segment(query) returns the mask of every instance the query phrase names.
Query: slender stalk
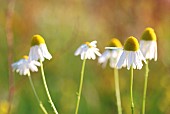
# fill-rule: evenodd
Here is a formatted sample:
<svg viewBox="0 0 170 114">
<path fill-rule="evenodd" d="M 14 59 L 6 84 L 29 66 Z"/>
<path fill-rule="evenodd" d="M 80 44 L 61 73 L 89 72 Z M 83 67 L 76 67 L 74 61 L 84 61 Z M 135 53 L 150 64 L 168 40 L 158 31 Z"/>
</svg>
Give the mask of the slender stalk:
<svg viewBox="0 0 170 114">
<path fill-rule="evenodd" d="M 120 93 L 119 84 L 119 80 L 118 69 L 114 68 L 115 84 L 116 97 L 117 101 L 118 114 L 122 114 L 121 102 Z"/>
<path fill-rule="evenodd" d="M 131 113 L 134 114 L 134 108 L 133 95 L 133 67 L 131 65 L 131 73 L 130 77 L 131 75 L 130 84 L 130 93 L 131 107 Z"/>
<path fill-rule="evenodd" d="M 147 63 L 145 67 L 145 72 L 146 70 L 145 75 L 144 87 L 143 96 L 142 109 L 142 114 L 145 114 L 145 105 L 146 99 L 147 85 L 148 80 L 149 66 L 148 65 L 149 63 L 147 59 Z"/>
<path fill-rule="evenodd" d="M 79 91 L 77 95 L 77 102 L 75 114 L 78 114 L 78 112 L 80 101 L 82 88 L 83 83 L 83 79 L 85 66 L 86 59 L 83 60 L 83 61 L 81 73 L 80 85 L 79 86 Z"/>
<path fill-rule="evenodd" d="M 42 61 L 40 59 L 41 68 L 41 72 L 44 85 L 46 91 L 49 101 L 49 102 L 51 105 L 51 106 L 53 109 L 55 113 L 56 114 L 58 114 L 57 109 L 56 109 L 54 104 L 50 95 L 46 81 L 44 72 L 43 65 Z"/>
<path fill-rule="evenodd" d="M 29 80 L 33 91 L 36 98 L 38 102 L 40 107 L 44 113 L 44 114 L 48 114 L 45 108 L 39 98 L 36 91 L 33 83 L 32 80 L 31 76 L 29 74 L 28 78 L 29 76 Z"/>
</svg>

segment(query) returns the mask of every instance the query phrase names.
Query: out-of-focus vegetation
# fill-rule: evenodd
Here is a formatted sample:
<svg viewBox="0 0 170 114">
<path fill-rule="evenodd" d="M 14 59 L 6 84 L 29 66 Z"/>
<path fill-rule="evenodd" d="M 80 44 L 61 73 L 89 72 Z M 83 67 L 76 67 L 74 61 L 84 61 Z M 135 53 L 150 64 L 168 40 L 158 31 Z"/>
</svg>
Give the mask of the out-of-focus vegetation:
<svg viewBox="0 0 170 114">
<path fill-rule="evenodd" d="M 45 39 L 47 46 L 53 57 L 50 61 L 46 60 L 44 63 L 46 77 L 50 92 L 54 102 L 60 114 L 74 114 L 76 103 L 76 93 L 78 90 L 82 60 L 78 57 L 74 57 L 74 52 L 78 46 L 87 41 L 97 40 L 100 52 L 103 52 L 105 47 L 111 38 L 116 37 L 120 39 L 123 43 L 126 38 L 132 35 L 139 39 L 143 31 L 147 27 L 152 27 L 156 31 L 158 42 L 158 62 L 151 61 L 149 65 L 150 69 L 147 95 L 146 110 L 146 114 L 170 114 L 170 56 L 169 58 L 170 50 L 170 0 L 110 0 L 29 0 L 16 0 L 15 4 L 12 27 L 13 25 L 14 41 L 13 47 L 14 61 L 19 60 L 24 55 L 29 53 L 31 38 L 34 34 L 41 34 Z M 104 69 L 97 62 L 97 60 L 88 60 L 86 64 L 84 82 L 80 105 L 79 114 L 117 114 L 117 110 L 114 86 L 114 80 L 113 69 L 108 67 Z M 15 93 L 13 98 L 12 113 L 10 114 L 40 114 L 42 113 L 35 98 L 27 76 L 19 76 L 19 74 L 15 73 Z M 3 104 L 8 98 L 8 92 L 9 85 L 8 78 L 7 44 L 5 28 L 7 6 L 8 2 L 7 0 L 0 0 L 0 106 L 4 106 Z M 126 69 L 119 70 L 120 78 L 120 84 L 123 112 L 125 114 L 130 114 L 130 109 L 129 88 L 130 72 Z M 144 79 L 144 69 L 140 70 L 135 70 L 134 75 L 134 92 L 135 112 L 138 114 L 141 110 Z M 43 85 L 40 72 L 36 73 L 31 73 L 37 91 L 50 114 L 53 112 L 47 99 Z"/>
</svg>

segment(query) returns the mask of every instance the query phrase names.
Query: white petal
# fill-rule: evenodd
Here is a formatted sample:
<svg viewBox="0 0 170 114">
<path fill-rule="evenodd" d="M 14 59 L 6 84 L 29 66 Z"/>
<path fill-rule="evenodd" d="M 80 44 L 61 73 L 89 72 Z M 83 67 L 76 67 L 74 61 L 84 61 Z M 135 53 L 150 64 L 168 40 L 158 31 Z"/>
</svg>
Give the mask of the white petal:
<svg viewBox="0 0 170 114">
<path fill-rule="evenodd" d="M 145 62 L 146 64 L 146 61 L 143 55 L 139 49 L 137 52 L 140 60 Z"/>
<path fill-rule="evenodd" d="M 82 60 L 86 59 L 84 50 L 81 54 L 81 60 Z"/>
<path fill-rule="evenodd" d="M 115 58 L 111 57 L 110 60 L 110 67 L 112 68 L 116 68 L 116 65 L 117 63 Z"/>
<path fill-rule="evenodd" d="M 42 53 L 40 49 L 36 50 L 39 52 L 37 52 L 38 58 L 39 59 L 42 61 L 44 61 L 44 58 Z M 37 60 L 36 59 L 36 61 L 37 61 Z"/>
<path fill-rule="evenodd" d="M 116 68 L 122 68 L 123 63 L 124 64 L 126 57 L 127 52 L 126 51 L 122 51 L 124 52 L 122 53 L 116 66 L 118 67 Z"/>
<path fill-rule="evenodd" d="M 104 63 L 109 57 L 110 59 L 110 52 L 111 51 L 107 50 L 99 57 L 98 62 L 100 63 Z"/>
<path fill-rule="evenodd" d="M 142 53 L 145 58 L 151 60 L 152 59 L 157 60 L 157 42 L 155 41 L 147 41 L 141 40 L 140 43 L 141 46 L 140 47 Z"/>
<path fill-rule="evenodd" d="M 146 62 L 140 50 L 139 49 L 136 53 L 136 61 L 137 69 L 141 69 L 143 65 L 142 61 L 143 59 L 145 63 Z"/>
<path fill-rule="evenodd" d="M 94 61 L 96 58 L 95 54 L 94 54 L 93 50 L 89 50 L 89 52 L 91 56 L 91 57 Z"/>
<path fill-rule="evenodd" d="M 96 47 L 97 41 L 93 41 L 89 44 L 93 47 Z"/>
<path fill-rule="evenodd" d="M 80 54 L 81 54 L 82 50 L 82 46 L 81 46 L 75 51 L 74 55 L 77 56 Z"/>
<path fill-rule="evenodd" d="M 154 46 L 155 44 L 155 47 L 154 50 L 155 48 L 154 52 L 154 56 L 155 56 L 154 60 L 157 61 L 157 42 L 155 42 Z"/>
<path fill-rule="evenodd" d="M 33 46 L 30 48 L 29 57 L 29 61 L 36 60 L 36 62 L 39 58 L 38 57 L 38 48 L 39 50 L 38 46 Z"/>
<path fill-rule="evenodd" d="M 41 66 L 41 64 L 37 61 L 31 61 L 31 64 L 33 64 L 37 66 Z"/>
<path fill-rule="evenodd" d="M 91 59 L 91 55 L 90 54 L 89 49 L 85 52 L 86 54 L 86 59 Z"/>
<path fill-rule="evenodd" d="M 52 58 L 52 57 L 47 48 L 46 44 L 41 44 L 40 47 L 43 57 L 44 57 L 49 60 Z"/>
<path fill-rule="evenodd" d="M 92 48 L 95 54 L 99 56 L 101 56 L 101 53 L 100 53 L 98 48 Z"/>
<path fill-rule="evenodd" d="M 29 68 L 32 72 L 37 72 L 38 70 L 38 69 L 35 65 L 31 64 L 30 63 Z"/>
<path fill-rule="evenodd" d="M 127 69 L 129 70 L 132 64 L 133 60 L 133 55 L 134 53 L 130 51 L 127 58 Z"/>
</svg>

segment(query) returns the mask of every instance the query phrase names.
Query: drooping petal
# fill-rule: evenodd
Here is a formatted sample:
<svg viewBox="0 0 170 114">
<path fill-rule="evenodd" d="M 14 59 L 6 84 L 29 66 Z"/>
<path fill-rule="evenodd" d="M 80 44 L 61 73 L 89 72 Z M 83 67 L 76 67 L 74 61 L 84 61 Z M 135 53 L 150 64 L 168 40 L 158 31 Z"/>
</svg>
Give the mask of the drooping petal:
<svg viewBox="0 0 170 114">
<path fill-rule="evenodd" d="M 153 49 L 155 49 L 154 52 L 154 56 L 155 56 L 154 60 L 157 61 L 157 42 L 156 42 L 153 44 L 155 48 Z"/>
<path fill-rule="evenodd" d="M 49 60 L 52 58 L 52 57 L 48 50 L 46 45 L 45 44 L 41 44 L 40 47 L 43 57 L 44 57 Z"/>
<path fill-rule="evenodd" d="M 123 51 L 122 55 L 121 55 L 117 64 L 117 66 L 119 69 L 122 68 L 123 63 L 124 64 L 126 57 L 126 56 L 128 52 L 127 51 Z"/>
<path fill-rule="evenodd" d="M 38 71 L 37 65 L 38 66 L 40 66 L 40 63 L 36 61 L 30 61 L 26 59 L 22 59 L 17 62 L 12 64 L 13 71 L 17 70 L 15 71 L 21 75 L 28 75 L 29 77 L 30 73 L 30 69 L 32 72 Z"/>
<path fill-rule="evenodd" d="M 49 60 L 52 58 L 52 57 L 47 48 L 46 44 L 42 43 L 44 44 L 36 45 L 35 45 L 30 48 L 29 57 L 29 61 L 36 60 L 34 61 L 38 61 L 40 59 L 42 61 L 44 61 L 45 58 Z"/>
<path fill-rule="evenodd" d="M 100 53 L 98 48 L 94 48 L 90 49 L 93 50 L 93 51 L 97 56 L 101 56 L 101 53 Z"/>
<path fill-rule="evenodd" d="M 96 58 L 95 54 L 93 50 L 89 50 L 89 54 L 90 53 L 92 59 L 95 60 Z"/>
<path fill-rule="evenodd" d="M 81 60 L 87 59 L 87 56 L 85 56 L 85 52 L 83 51 L 81 54 Z"/>
<path fill-rule="evenodd" d="M 81 54 L 83 50 L 86 46 L 84 43 L 83 45 L 82 45 L 75 51 L 74 55 L 76 56 Z"/>
<path fill-rule="evenodd" d="M 157 58 L 157 44 L 156 40 L 152 41 L 148 41 L 142 40 L 140 42 L 140 48 L 143 55 L 145 59 L 149 59 L 150 60 L 154 59 L 156 62 Z"/>
<path fill-rule="evenodd" d="M 99 57 L 98 62 L 101 63 L 105 62 L 108 58 L 109 57 L 110 59 L 110 52 L 111 51 L 107 50 Z"/>
<path fill-rule="evenodd" d="M 102 64 L 103 69 L 105 66 L 106 68 L 106 65 L 108 61 L 108 59 L 109 59 L 111 54 L 109 50 L 107 50 L 99 57 L 98 61 L 101 65 Z"/>
<path fill-rule="evenodd" d="M 134 52 L 129 52 L 128 57 L 128 61 L 127 68 L 129 71 L 130 68 L 133 64 Z"/>
</svg>

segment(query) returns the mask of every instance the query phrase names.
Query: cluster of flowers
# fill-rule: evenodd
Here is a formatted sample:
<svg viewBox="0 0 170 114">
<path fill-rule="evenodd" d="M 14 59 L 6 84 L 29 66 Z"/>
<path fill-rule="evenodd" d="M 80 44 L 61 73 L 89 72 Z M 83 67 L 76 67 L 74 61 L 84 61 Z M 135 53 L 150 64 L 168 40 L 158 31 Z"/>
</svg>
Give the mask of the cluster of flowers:
<svg viewBox="0 0 170 114">
<path fill-rule="evenodd" d="M 84 60 L 82 67 L 81 80 L 79 89 L 79 93 L 77 99 L 77 103 L 76 114 L 78 114 L 78 110 L 80 99 L 82 84 L 85 62 L 86 59 L 96 59 L 96 55 L 99 56 L 98 62 L 102 64 L 104 68 L 109 60 L 110 62 L 110 67 L 116 69 L 114 70 L 115 80 L 115 86 L 116 96 L 117 100 L 118 114 L 122 114 L 121 104 L 119 86 L 119 82 L 117 69 L 121 69 L 123 67 L 127 67 L 128 70 L 131 69 L 130 91 L 131 106 L 132 114 L 134 113 L 133 93 L 133 69 L 142 69 L 143 65 L 142 61 L 144 61 L 147 66 L 148 66 L 148 60 L 154 59 L 156 62 L 157 58 L 157 48 L 156 35 L 153 29 L 149 27 L 147 28 L 146 28 L 142 36 L 141 35 L 140 45 L 135 37 L 131 36 L 126 40 L 124 46 L 122 46 L 121 42 L 116 38 L 112 39 L 110 45 L 109 43 L 109 47 L 105 47 L 106 51 L 102 54 L 100 54 L 99 50 L 96 45 L 98 41 L 86 42 L 86 43 L 82 45 L 76 50 L 75 55 L 80 55 L 82 60 Z M 144 87 L 144 91 L 142 109 L 142 114 L 145 114 L 145 103 L 147 84 L 148 70 L 146 70 L 145 82 Z"/>
<path fill-rule="evenodd" d="M 127 39 L 123 47 L 121 43 L 117 38 L 113 38 L 110 43 L 108 47 L 105 47 L 105 51 L 102 55 L 99 51 L 99 50 L 96 45 L 98 41 L 86 42 L 83 44 L 75 51 L 74 55 L 76 56 L 80 55 L 81 56 L 81 60 L 84 60 L 84 65 L 86 59 L 91 59 L 95 60 L 96 59 L 96 55 L 99 56 L 98 62 L 101 63 L 104 68 L 109 60 L 110 62 L 110 66 L 111 68 L 120 69 L 123 67 L 127 67 L 128 71 L 130 68 L 135 69 L 141 69 L 143 65 L 142 61 L 143 61 L 147 64 L 146 60 L 150 60 L 152 59 L 157 60 L 157 46 L 156 37 L 155 33 L 153 29 L 148 27 L 149 28 L 146 28 L 142 36 L 141 35 L 140 45 L 135 37 L 131 36 Z M 23 58 L 17 62 L 12 64 L 12 66 L 13 70 L 17 72 L 21 75 L 26 75 L 30 76 L 30 69 L 33 73 L 38 71 L 38 66 L 42 66 L 42 62 L 46 59 L 50 60 L 52 57 L 48 50 L 44 40 L 40 35 L 34 35 L 31 42 L 31 46 L 29 54 L 29 56 L 23 56 Z M 56 110 L 54 105 L 49 94 L 48 89 L 46 85 L 45 78 L 43 78 L 44 80 L 46 91 L 52 106 L 56 114 L 58 114 L 57 110 Z M 80 83 L 80 87 L 79 92 L 77 106 L 76 110 L 76 114 L 78 113 L 79 102 L 81 93 L 82 83 Z M 81 76 L 83 79 L 83 73 L 84 71 L 81 72 L 82 76 Z M 83 66 L 81 70 L 84 70 Z M 42 76 L 44 75 L 43 73 Z"/>
<path fill-rule="evenodd" d="M 44 58 L 48 59 L 49 61 L 52 57 L 48 50 L 44 40 L 40 35 L 34 35 L 31 42 L 31 46 L 29 54 L 29 56 L 25 55 L 22 59 L 17 62 L 12 64 L 12 66 L 13 70 L 17 70 L 15 71 L 17 72 L 21 75 L 28 75 L 29 77 L 30 73 L 30 69 L 33 72 L 37 72 L 38 70 L 37 66 L 40 66 L 40 62 L 38 62 L 39 59 L 42 63 L 44 60 Z"/>
<path fill-rule="evenodd" d="M 136 38 L 132 36 L 127 39 L 123 49 L 122 45 L 118 39 L 114 38 L 112 39 L 110 44 L 109 47 L 105 47 L 105 52 L 101 55 L 96 45 L 97 41 L 87 42 L 79 47 L 75 52 L 75 55 L 81 55 L 81 59 L 96 59 L 96 55 L 100 56 L 98 60 L 99 63 L 104 64 L 101 66 L 105 67 L 107 63 L 108 60 L 110 60 L 110 67 L 119 69 L 127 66 L 127 69 L 130 69 L 130 66 L 133 66 L 134 69 L 141 69 L 143 65 L 142 60 L 146 63 L 145 59 L 150 59 L 148 60 L 154 59 L 156 62 L 157 58 L 157 46 L 156 37 L 152 28 L 146 28 L 142 37 L 141 38 L 140 43 L 140 47 Z M 33 72 L 38 71 L 37 66 L 40 66 L 40 64 L 37 60 L 44 61 L 44 58 L 50 60 L 52 57 L 47 48 L 44 39 L 39 35 L 34 35 L 31 42 L 31 46 L 29 54 L 29 56 L 23 56 L 23 58 L 17 62 L 12 64 L 12 68 L 21 75 L 30 75 L 30 70 Z"/>
<path fill-rule="evenodd" d="M 156 36 L 153 29 L 148 27 L 149 28 L 146 28 L 142 36 L 139 44 L 137 39 L 135 37 L 131 36 L 127 39 L 123 47 L 121 43 L 117 38 L 113 38 L 110 43 L 109 46 L 109 47 L 104 48 L 106 49 L 104 53 L 101 55 L 98 48 L 96 48 L 96 45 L 97 41 L 92 41 L 91 43 L 87 42 L 79 47 L 76 51 L 75 53 L 76 57 L 77 55 L 81 55 L 81 59 L 93 59 L 93 61 L 96 57 L 95 54 L 99 56 L 98 62 L 102 64 L 103 67 L 105 67 L 109 59 L 110 61 L 110 67 L 113 68 L 117 68 L 119 69 L 123 67 L 127 67 L 128 71 L 132 65 L 133 69 L 141 69 L 143 65 L 142 61 L 144 61 L 146 64 L 146 60 L 144 59 L 150 59 L 148 60 L 154 59 L 156 62 L 157 58 L 157 47 Z"/>
</svg>

